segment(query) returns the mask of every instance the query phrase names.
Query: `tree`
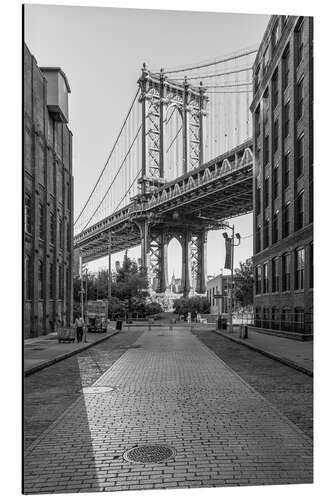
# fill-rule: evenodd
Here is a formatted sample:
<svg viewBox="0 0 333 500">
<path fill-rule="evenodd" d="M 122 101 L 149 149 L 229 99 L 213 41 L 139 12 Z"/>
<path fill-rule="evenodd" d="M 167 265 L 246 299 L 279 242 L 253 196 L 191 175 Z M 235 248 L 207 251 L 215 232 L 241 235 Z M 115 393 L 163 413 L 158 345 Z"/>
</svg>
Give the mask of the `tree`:
<svg viewBox="0 0 333 500">
<path fill-rule="evenodd" d="M 208 300 L 206 297 L 194 296 L 193 297 L 187 298 L 183 297 L 179 299 L 174 299 L 174 313 L 181 315 L 186 315 L 190 312 L 193 319 L 197 313 L 204 314 L 210 312 L 210 305 Z"/>
<path fill-rule="evenodd" d="M 253 291 L 254 279 L 254 274 L 253 263 L 251 257 L 244 262 L 240 262 L 240 266 L 239 269 L 235 269 L 234 280 L 234 298 L 239 302 L 241 306 L 245 307 L 253 305 L 253 301 L 254 295 Z"/>
<path fill-rule="evenodd" d="M 118 270 L 116 277 L 116 283 L 113 285 L 112 294 L 113 295 L 122 301 L 126 301 L 128 314 L 130 317 L 134 304 L 137 311 L 141 304 L 145 302 L 148 295 L 148 285 L 146 276 L 138 267 L 136 262 L 128 257 L 127 252 L 125 252 L 123 263 L 121 267 Z"/>
</svg>

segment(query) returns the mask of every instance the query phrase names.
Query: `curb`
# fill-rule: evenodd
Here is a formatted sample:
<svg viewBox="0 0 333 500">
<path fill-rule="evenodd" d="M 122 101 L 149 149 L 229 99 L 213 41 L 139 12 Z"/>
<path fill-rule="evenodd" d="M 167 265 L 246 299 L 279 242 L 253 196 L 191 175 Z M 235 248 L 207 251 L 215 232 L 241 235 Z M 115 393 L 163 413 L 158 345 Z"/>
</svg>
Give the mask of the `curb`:
<svg viewBox="0 0 333 500">
<path fill-rule="evenodd" d="M 101 338 L 82 346 L 77 349 L 60 355 L 55 358 L 47 360 L 39 364 L 24 371 L 24 375 L 25 377 L 30 375 L 52 365 L 79 353 L 89 348 L 94 345 L 98 344 L 106 340 L 119 333 L 122 330 L 117 330 Z"/>
<path fill-rule="evenodd" d="M 313 371 L 306 368 L 288 359 L 279 356 L 256 346 L 254 346 L 240 339 L 233 338 L 215 329 L 214 332 L 233 342 L 243 345 L 270 358 L 297 370 L 298 371 L 302 372 L 311 377 L 313 377 Z"/>
</svg>

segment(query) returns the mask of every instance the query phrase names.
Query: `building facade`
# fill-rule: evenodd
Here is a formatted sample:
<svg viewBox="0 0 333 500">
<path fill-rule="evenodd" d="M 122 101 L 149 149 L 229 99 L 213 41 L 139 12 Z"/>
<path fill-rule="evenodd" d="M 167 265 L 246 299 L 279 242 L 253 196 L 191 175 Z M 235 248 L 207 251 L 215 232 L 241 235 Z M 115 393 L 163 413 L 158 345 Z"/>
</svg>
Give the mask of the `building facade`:
<svg viewBox="0 0 333 500">
<path fill-rule="evenodd" d="M 253 80 L 254 96 L 251 108 L 253 119 L 253 138 L 255 163 L 254 174 L 254 246 L 255 288 L 254 310 L 256 327 L 265 329 L 311 333 L 313 309 L 313 18 L 292 16 L 272 16 L 261 43 L 253 69 Z"/>
<path fill-rule="evenodd" d="M 231 288 L 231 275 L 224 275 L 220 274 L 208 280 L 207 285 L 207 298 L 210 304 L 210 312 L 215 315 L 228 313 L 230 304 Z"/>
<path fill-rule="evenodd" d="M 24 150 L 23 156 L 24 194 L 24 338 L 39 336 L 55 330 L 58 325 L 68 325 L 72 318 L 73 222 L 72 135 L 67 125 L 68 119 L 68 94 L 70 90 L 66 77 L 60 68 L 39 68 L 35 59 L 25 45 L 24 52 L 24 124 L 23 128 Z"/>
</svg>

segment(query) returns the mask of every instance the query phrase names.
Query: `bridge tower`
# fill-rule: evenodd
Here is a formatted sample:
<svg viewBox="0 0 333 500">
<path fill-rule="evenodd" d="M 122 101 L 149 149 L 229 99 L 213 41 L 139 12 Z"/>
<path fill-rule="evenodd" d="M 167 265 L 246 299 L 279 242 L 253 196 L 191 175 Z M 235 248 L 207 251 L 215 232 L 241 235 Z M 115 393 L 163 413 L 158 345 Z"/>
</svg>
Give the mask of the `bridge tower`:
<svg viewBox="0 0 333 500">
<path fill-rule="evenodd" d="M 201 83 L 199 87 L 195 87 L 189 84 L 186 79 L 181 83 L 170 80 L 161 68 L 160 73 L 150 73 L 144 63 L 141 76 L 138 81 L 140 92 L 139 101 L 142 107 L 142 165 L 141 176 L 138 182 L 140 191 L 137 197 L 138 202 L 145 202 L 154 190 L 160 188 L 167 182 L 165 168 L 167 151 L 166 147 L 167 133 L 166 127 L 168 115 L 171 109 L 179 113 L 181 117 L 181 176 L 201 166 L 204 161 L 204 118 L 206 114 L 205 110 L 208 99 L 205 95 L 205 90 Z M 145 214 L 142 218 L 138 217 L 136 222 L 140 229 L 141 243 L 141 258 L 143 267 L 147 270 L 149 283 L 154 285 L 155 292 L 163 293 L 168 285 L 167 247 L 170 241 L 174 236 L 180 241 L 182 250 L 182 290 L 185 296 L 190 292 L 191 280 L 195 283 L 195 288 L 198 293 L 206 293 L 206 232 L 191 225 L 190 221 L 184 221 L 177 213 L 172 221 L 161 216 L 154 220 L 152 216 Z"/>
</svg>

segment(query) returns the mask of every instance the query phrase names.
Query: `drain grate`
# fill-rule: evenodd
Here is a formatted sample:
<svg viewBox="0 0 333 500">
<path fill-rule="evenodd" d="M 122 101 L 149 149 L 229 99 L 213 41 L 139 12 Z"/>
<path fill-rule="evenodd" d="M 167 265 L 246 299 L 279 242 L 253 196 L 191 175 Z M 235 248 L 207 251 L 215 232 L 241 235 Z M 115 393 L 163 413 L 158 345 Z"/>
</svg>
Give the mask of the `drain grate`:
<svg viewBox="0 0 333 500">
<path fill-rule="evenodd" d="M 175 450 L 169 446 L 163 445 L 144 445 L 142 446 L 137 446 L 125 452 L 123 456 L 125 460 L 130 462 L 141 463 L 154 463 L 163 462 L 175 456 Z"/>
<path fill-rule="evenodd" d="M 122 349 L 133 349 L 140 348 L 143 346 L 141 345 L 124 345 L 119 347 Z"/>
<path fill-rule="evenodd" d="M 93 387 L 87 387 L 83 388 L 80 392 L 81 392 L 84 394 L 99 394 L 111 392 L 116 390 L 116 387 L 99 386 L 95 386 Z"/>
</svg>

